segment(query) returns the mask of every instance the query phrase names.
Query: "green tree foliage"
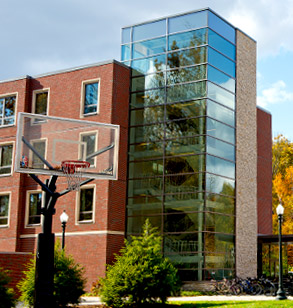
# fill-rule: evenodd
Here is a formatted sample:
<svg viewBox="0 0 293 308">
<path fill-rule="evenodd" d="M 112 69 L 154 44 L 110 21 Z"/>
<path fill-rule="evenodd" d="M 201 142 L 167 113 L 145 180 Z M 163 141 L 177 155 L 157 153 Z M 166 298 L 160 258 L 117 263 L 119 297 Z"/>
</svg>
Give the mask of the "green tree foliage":
<svg viewBox="0 0 293 308">
<path fill-rule="evenodd" d="M 161 244 L 162 240 L 155 229 L 152 227 L 147 219 L 143 228 L 143 234 L 140 236 L 133 236 L 130 241 L 125 240 L 125 247 L 121 249 L 121 255 L 116 255 L 116 261 L 114 265 L 109 265 L 107 268 L 106 278 L 101 278 L 101 285 L 100 294 L 103 302 L 110 307 L 141 307 L 145 304 L 156 303 L 165 303 L 168 296 L 177 291 L 179 287 L 177 275 L 177 271 L 168 259 L 163 257 L 161 250 Z"/>
<path fill-rule="evenodd" d="M 0 308 L 8 308 L 15 307 L 15 302 L 13 290 L 7 287 L 7 283 L 8 284 L 10 279 L 9 278 L 6 271 L 2 268 L 0 268 Z"/>
<path fill-rule="evenodd" d="M 58 241 L 55 246 L 54 259 L 55 268 L 54 277 L 54 294 L 53 294 L 56 303 L 56 307 L 66 307 L 70 304 L 77 304 L 81 295 L 84 294 L 85 280 L 83 277 L 84 273 L 84 269 L 78 264 L 74 260 L 71 256 L 66 255 L 65 251 L 60 248 L 60 244 Z M 34 259 L 27 265 L 27 269 L 25 272 L 25 277 L 19 282 L 18 287 L 21 293 L 20 300 L 30 307 L 33 305 L 34 298 L 35 280 L 35 261 Z"/>
</svg>

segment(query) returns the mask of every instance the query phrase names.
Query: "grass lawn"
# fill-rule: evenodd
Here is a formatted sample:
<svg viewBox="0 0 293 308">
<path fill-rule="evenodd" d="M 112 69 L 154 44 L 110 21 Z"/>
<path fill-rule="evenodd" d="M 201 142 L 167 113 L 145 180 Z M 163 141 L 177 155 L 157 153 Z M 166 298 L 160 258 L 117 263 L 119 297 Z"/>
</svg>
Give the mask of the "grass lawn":
<svg viewBox="0 0 293 308">
<path fill-rule="evenodd" d="M 240 308 L 268 308 L 283 307 L 281 308 L 293 307 L 293 302 L 289 300 L 282 300 L 280 301 L 274 300 L 272 301 L 221 301 L 213 302 L 215 301 L 207 302 L 187 302 L 181 303 L 183 302 L 170 301 L 171 307 L 173 306 L 171 305 L 177 305 L 173 307 L 190 308 L 194 308 L 192 307 L 201 308 L 205 308 L 209 307 L 216 308 L 216 307 L 227 308 L 233 307 Z"/>
</svg>

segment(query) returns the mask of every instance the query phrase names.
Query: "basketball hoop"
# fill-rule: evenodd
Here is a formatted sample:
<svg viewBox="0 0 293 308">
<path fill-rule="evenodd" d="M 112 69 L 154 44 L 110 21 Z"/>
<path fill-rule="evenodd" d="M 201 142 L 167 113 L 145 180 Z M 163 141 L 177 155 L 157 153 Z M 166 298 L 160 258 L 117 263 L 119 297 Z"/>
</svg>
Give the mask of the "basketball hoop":
<svg viewBox="0 0 293 308">
<path fill-rule="evenodd" d="M 85 161 L 65 160 L 67 161 L 62 161 L 61 167 L 63 172 L 67 179 L 68 185 L 68 189 L 71 190 L 79 191 L 80 188 L 80 184 L 82 180 L 82 174 L 86 169 L 90 167 L 90 163 Z"/>
</svg>

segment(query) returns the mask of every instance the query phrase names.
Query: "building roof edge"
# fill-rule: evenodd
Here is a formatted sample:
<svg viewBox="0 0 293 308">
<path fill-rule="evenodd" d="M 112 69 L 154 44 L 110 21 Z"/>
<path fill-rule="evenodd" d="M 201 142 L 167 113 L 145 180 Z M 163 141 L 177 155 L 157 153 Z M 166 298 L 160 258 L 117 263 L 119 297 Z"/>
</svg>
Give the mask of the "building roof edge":
<svg viewBox="0 0 293 308">
<path fill-rule="evenodd" d="M 272 115 L 271 112 L 262 107 L 257 105 L 256 107 L 264 112 L 266 112 L 268 114 Z"/>
</svg>

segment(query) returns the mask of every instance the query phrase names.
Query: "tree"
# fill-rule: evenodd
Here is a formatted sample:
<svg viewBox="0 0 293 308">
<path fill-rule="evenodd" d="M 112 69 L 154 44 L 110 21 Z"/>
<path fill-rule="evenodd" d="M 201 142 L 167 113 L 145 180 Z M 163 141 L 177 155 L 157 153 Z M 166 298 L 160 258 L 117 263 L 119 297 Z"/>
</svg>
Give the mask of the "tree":
<svg viewBox="0 0 293 308">
<path fill-rule="evenodd" d="M 8 308 L 15 307 L 15 301 L 14 297 L 13 290 L 7 287 L 7 283 L 8 284 L 10 279 L 9 278 L 6 271 L 2 268 L 0 268 L 0 308 Z"/>
<path fill-rule="evenodd" d="M 154 303 L 165 303 L 168 296 L 177 291 L 179 287 L 179 283 L 177 275 L 177 271 L 170 261 L 161 254 L 161 244 L 162 240 L 155 229 L 151 225 L 147 219 L 143 229 L 143 234 L 140 236 L 132 236 L 131 241 L 125 240 L 125 247 L 121 249 L 121 255 L 116 255 L 116 262 L 112 265 L 108 265 L 107 270 L 106 277 L 101 279 L 101 288 L 100 293 L 102 301 L 108 306 L 117 307 L 128 307 L 130 306 L 141 307 L 145 304 Z"/>
<path fill-rule="evenodd" d="M 76 263 L 72 257 L 65 254 L 65 251 L 60 248 L 60 243 L 56 242 L 55 246 L 54 257 L 55 270 L 54 275 L 54 291 L 53 295 L 56 303 L 56 307 L 67 307 L 68 304 L 77 304 L 81 295 L 84 294 L 85 279 L 83 278 L 84 270 L 80 265 Z M 34 300 L 35 278 L 35 259 L 32 259 L 30 263 L 27 266 L 27 271 L 24 272 L 25 276 L 19 283 L 17 286 L 21 293 L 20 300 L 30 307 L 33 305 Z"/>
</svg>

